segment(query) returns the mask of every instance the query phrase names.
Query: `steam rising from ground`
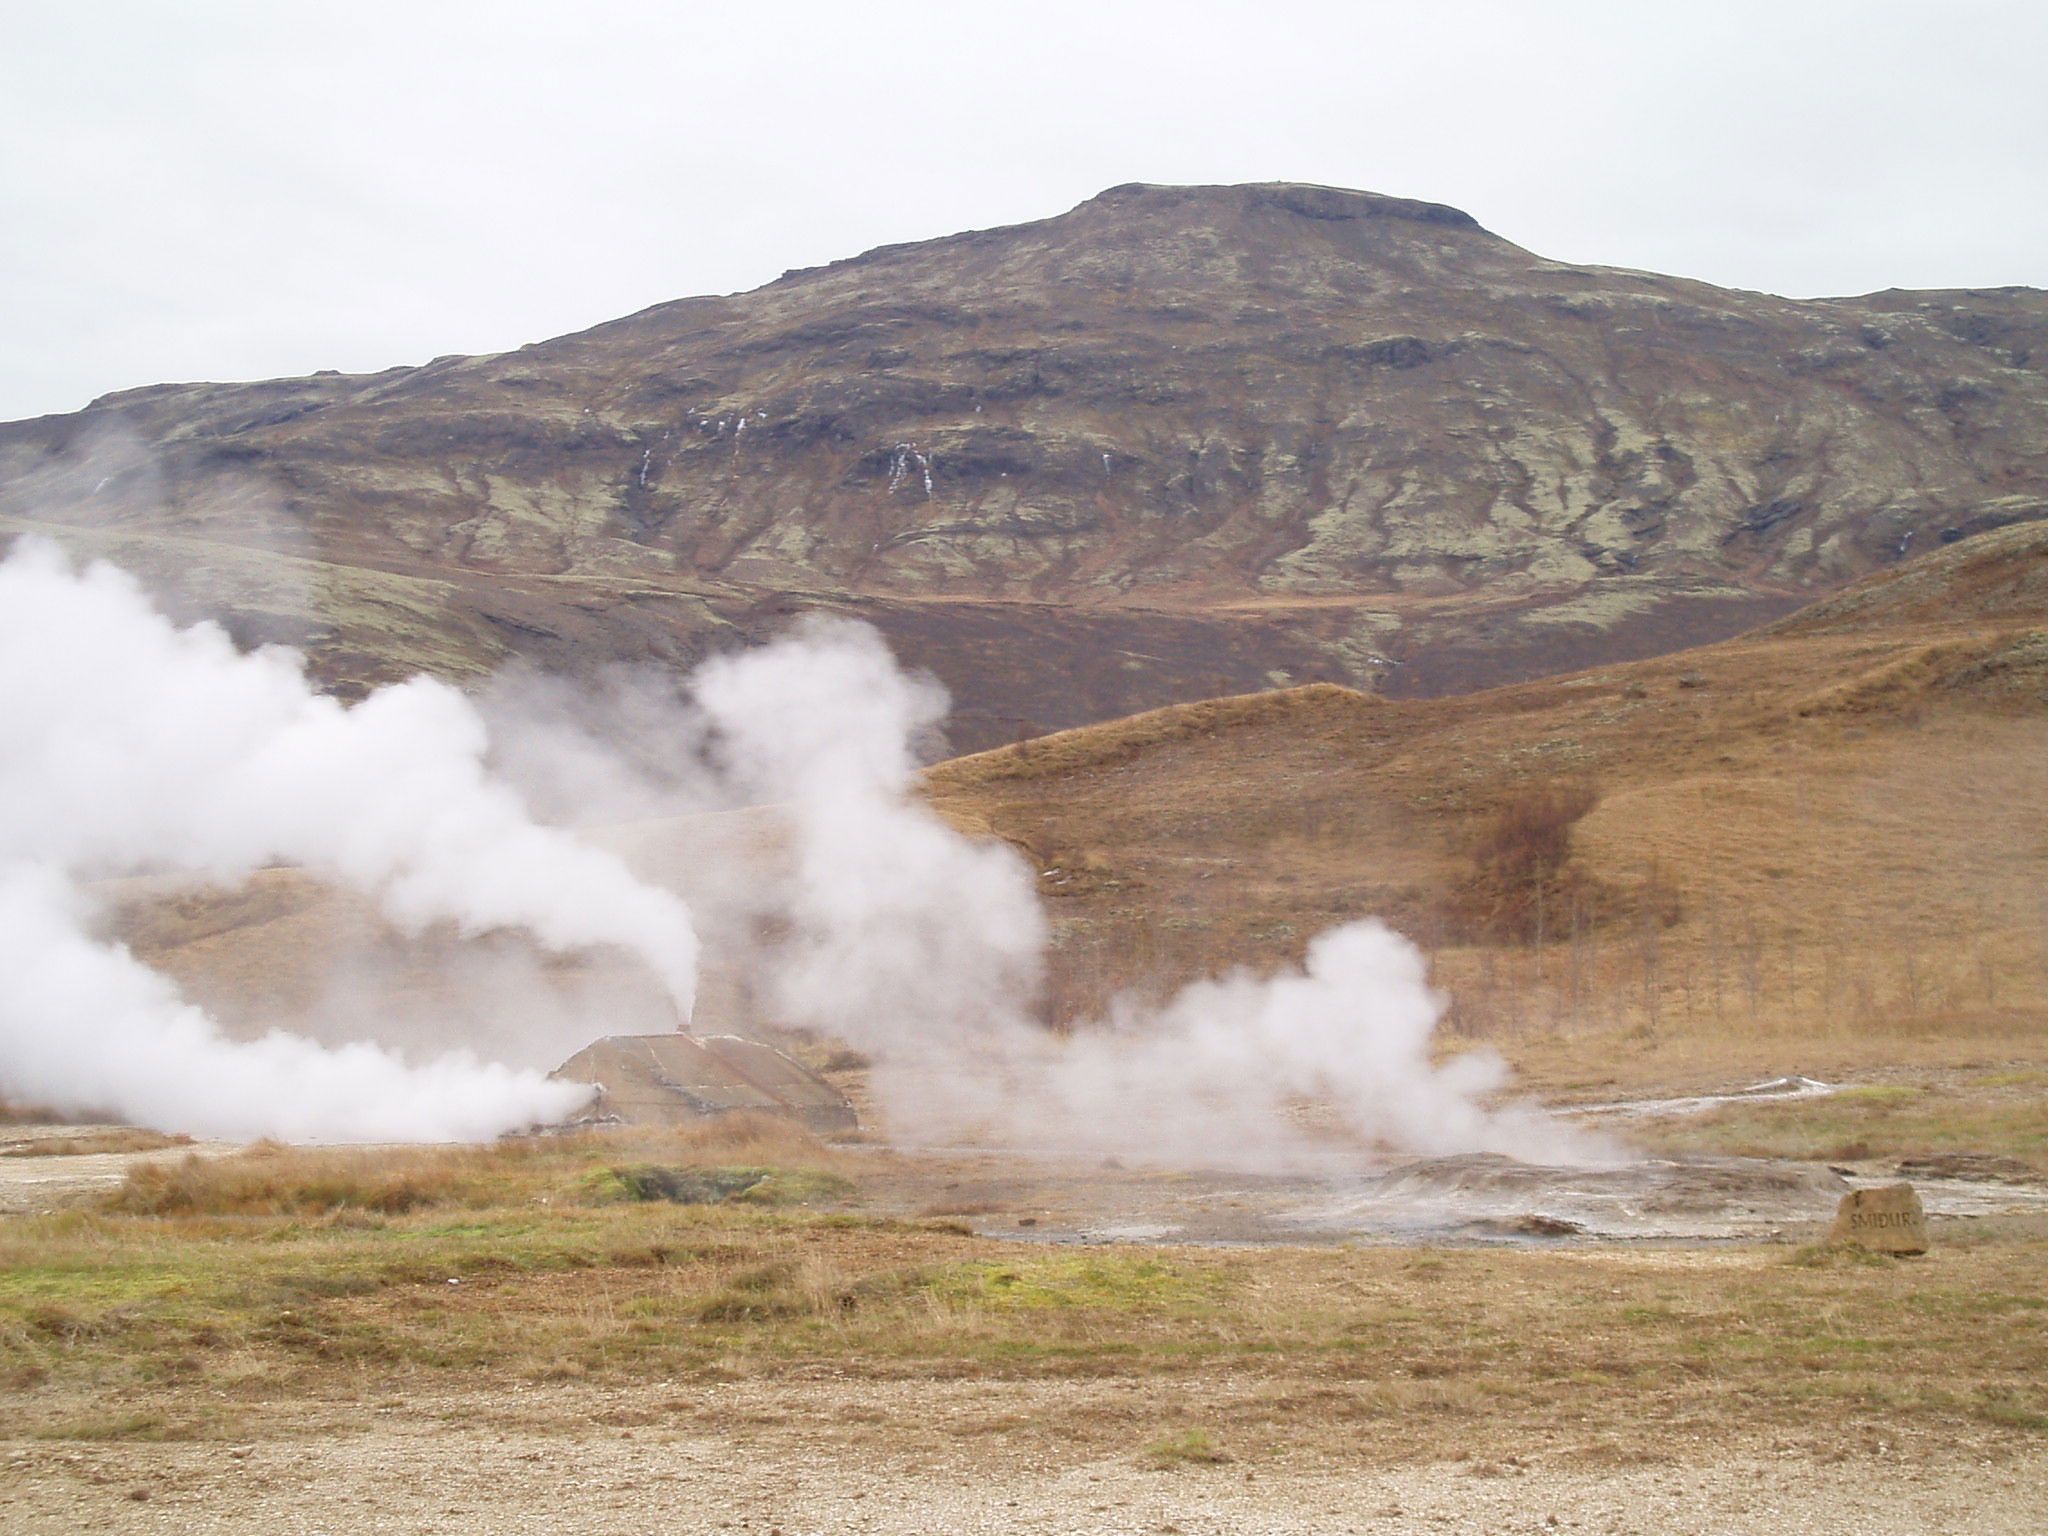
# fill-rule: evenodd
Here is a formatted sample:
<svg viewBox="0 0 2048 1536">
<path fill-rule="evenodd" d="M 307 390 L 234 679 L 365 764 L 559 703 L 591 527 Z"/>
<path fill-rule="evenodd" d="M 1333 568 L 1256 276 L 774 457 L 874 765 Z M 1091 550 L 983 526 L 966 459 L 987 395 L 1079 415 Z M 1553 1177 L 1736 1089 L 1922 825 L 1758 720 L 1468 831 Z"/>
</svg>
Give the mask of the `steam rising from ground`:
<svg viewBox="0 0 2048 1536">
<path fill-rule="evenodd" d="M 1037 1090 L 1074 1139 L 1135 1155 L 1231 1164 L 1282 1156 L 1301 1140 L 1288 1112 L 1303 1101 L 1325 1101 L 1347 1129 L 1369 1142 L 1418 1153 L 1496 1152 L 1553 1163 L 1603 1158 L 1607 1149 L 1528 1105 L 1485 1106 L 1480 1099 L 1506 1082 L 1506 1066 L 1490 1053 L 1470 1053 L 1434 1065 L 1429 1044 L 1444 1004 L 1428 987 L 1424 959 L 1414 945 L 1375 919 L 1328 929 L 1309 945 L 1302 967 L 1260 979 L 1245 972 L 1189 985 L 1155 1013 L 1126 1003 L 1114 1009 L 1110 1028 L 1075 1033 L 1044 1061 Z"/>
<path fill-rule="evenodd" d="M 947 710 L 937 684 L 903 672 L 871 629 L 813 618 L 773 645 L 710 662 L 684 683 L 641 675 L 598 693 L 531 676 L 506 678 L 480 709 L 449 687 L 419 678 L 346 707 L 311 690 L 295 651 L 240 653 L 213 625 L 176 629 L 112 566 L 76 570 L 53 546 L 24 539 L 0 571 L 0 1094 L 76 1108 L 108 1108 L 171 1130 L 295 1139 L 473 1139 L 574 1110 L 584 1090 L 457 1054 L 420 1064 L 365 1042 L 328 1049 L 286 1033 L 236 1042 L 125 949 L 96 939 L 83 881 L 166 870 L 225 885 L 282 862 L 370 894 L 402 928 L 451 921 L 466 933 L 522 928 L 549 949 L 625 951 L 688 1010 L 701 930 L 748 1010 L 849 1041 L 875 1059 L 875 1087 L 900 1138 L 989 1134 L 1037 1146 L 1091 1147 L 1160 1160 L 1268 1163 L 1303 1145 L 1291 1114 L 1300 1099 L 1322 1099 L 1359 1138 L 1426 1153 L 1484 1150 L 1565 1160 L 1599 1150 L 1534 1110 L 1486 1106 L 1504 1071 L 1490 1056 L 1433 1062 L 1429 1042 L 1441 1009 L 1416 949 L 1377 921 L 1353 923 L 1317 938 L 1298 971 L 1200 981 L 1159 1007 L 1126 1000 L 1067 1036 L 1046 1031 L 1034 1012 L 1049 938 L 1030 867 L 1001 841 L 960 835 L 912 793 L 918 752 Z M 688 856 L 662 863 L 661 828 L 690 827 Z"/>
<path fill-rule="evenodd" d="M 234 1043 L 124 950 L 92 939 L 78 881 L 170 869 L 229 884 L 270 863 L 292 862 L 374 895 L 387 914 L 408 929 L 450 919 L 466 932 L 518 926 L 552 949 L 608 944 L 628 949 L 659 974 L 680 1008 L 690 1007 L 697 941 L 680 900 L 637 880 L 613 857 L 530 819 L 516 794 L 484 773 L 485 731 L 473 707 L 456 690 L 423 678 L 382 690 L 350 709 L 311 690 L 296 652 L 272 648 L 244 655 L 212 624 L 178 630 L 154 611 L 130 577 L 103 563 L 78 571 L 52 544 L 21 540 L 0 571 L 0 956 L 0 1078 L 12 1095 L 74 1109 L 107 1108 L 177 1131 L 350 1139 L 478 1137 L 573 1110 L 583 1089 L 454 1057 L 417 1068 L 368 1045 L 332 1052 L 286 1036 Z"/>
<path fill-rule="evenodd" d="M 1433 1063 L 1430 1037 L 1443 1010 L 1416 947 L 1375 920 L 1335 928 L 1314 941 L 1301 969 L 1262 979 L 1243 973 L 1193 984 L 1159 1008 L 1121 1000 L 1105 1020 L 1056 1036 L 1034 1022 L 1033 1005 L 1048 937 L 1029 868 L 1006 844 L 961 837 L 911 794 L 912 743 L 945 713 L 937 687 L 902 675 L 872 630 L 815 619 L 783 642 L 706 667 L 695 688 L 729 783 L 781 805 L 794 830 L 794 857 L 783 907 L 788 936 L 764 962 L 777 1015 L 857 1043 L 876 1059 L 875 1085 L 900 1135 L 938 1137 L 983 1130 L 1032 1146 L 1096 1147 L 1156 1160 L 1255 1163 L 1284 1156 L 1304 1143 L 1288 1113 L 1302 1099 L 1324 1100 L 1359 1138 L 1417 1152 L 1489 1151 L 1561 1160 L 1602 1156 L 1604 1148 L 1529 1107 L 1488 1108 L 1481 1100 L 1505 1081 L 1505 1066 L 1486 1053 Z"/>
<path fill-rule="evenodd" d="M 945 714 L 946 698 L 934 683 L 902 674 L 877 635 L 863 626 L 813 619 L 779 644 L 709 664 L 700 677 L 696 695 L 718 736 L 721 763 L 732 782 L 781 806 L 794 838 L 781 939 L 763 967 L 770 1007 L 788 1021 L 851 1041 L 876 1058 L 880 1086 L 902 1130 L 929 1132 L 958 1121 L 960 1112 L 996 1113 L 1010 1097 L 1002 1069 L 1041 1033 L 1029 1018 L 1048 936 L 1028 869 L 1006 844 L 962 837 L 911 796 L 912 742 Z M 909 1087 L 906 1070 L 940 1076 L 941 1103 L 927 1103 Z"/>
</svg>

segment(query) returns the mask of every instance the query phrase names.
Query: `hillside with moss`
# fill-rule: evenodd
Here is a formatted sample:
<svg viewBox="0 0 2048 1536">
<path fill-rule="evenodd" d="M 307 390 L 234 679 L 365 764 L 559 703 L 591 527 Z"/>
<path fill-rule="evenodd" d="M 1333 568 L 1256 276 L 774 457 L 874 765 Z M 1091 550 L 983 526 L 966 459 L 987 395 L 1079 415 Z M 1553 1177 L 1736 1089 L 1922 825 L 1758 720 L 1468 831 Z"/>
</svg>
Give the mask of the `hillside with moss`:
<svg viewBox="0 0 2048 1536">
<path fill-rule="evenodd" d="M 474 680 L 516 656 L 571 672 L 619 661 L 676 664 L 771 633 L 802 609 L 864 617 L 953 690 L 955 746 L 980 747 L 1184 700 L 1322 681 L 1397 697 L 1453 694 L 1721 639 L 1947 541 L 2048 514 L 2048 295 L 2022 288 L 1797 301 L 1647 273 L 1546 261 L 1445 206 L 1317 186 L 1117 187 L 1054 219 L 877 250 L 728 297 L 686 299 L 518 351 L 357 376 L 155 386 L 105 397 L 80 413 L 0 426 L 0 529 L 53 528 L 142 569 L 192 612 L 224 612 L 244 637 L 305 643 L 324 682 L 343 694 L 419 669 Z"/>
</svg>

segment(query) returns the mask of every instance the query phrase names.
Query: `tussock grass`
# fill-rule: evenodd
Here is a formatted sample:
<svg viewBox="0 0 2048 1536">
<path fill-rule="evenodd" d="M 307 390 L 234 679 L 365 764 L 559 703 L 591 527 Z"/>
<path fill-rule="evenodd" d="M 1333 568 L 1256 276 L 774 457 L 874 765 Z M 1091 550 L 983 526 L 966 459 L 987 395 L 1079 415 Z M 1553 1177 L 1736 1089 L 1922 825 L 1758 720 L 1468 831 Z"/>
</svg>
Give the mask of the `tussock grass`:
<svg viewBox="0 0 2048 1536">
<path fill-rule="evenodd" d="M 214 1158 L 189 1157 L 177 1163 L 138 1165 L 108 1202 L 108 1209 L 134 1215 L 320 1215 L 346 1209 L 393 1215 L 433 1206 L 460 1205 L 481 1208 L 522 1200 L 535 1192 L 544 1156 L 533 1146 L 314 1151 L 261 1144 L 239 1154 Z"/>
<path fill-rule="evenodd" d="M 1176 1434 L 1164 1436 L 1148 1444 L 1142 1452 L 1144 1460 L 1157 1469 L 1165 1470 L 1173 1467 L 1194 1464 L 1214 1465 L 1231 1461 L 1231 1456 L 1219 1446 L 1211 1432 L 1197 1425 Z"/>
</svg>

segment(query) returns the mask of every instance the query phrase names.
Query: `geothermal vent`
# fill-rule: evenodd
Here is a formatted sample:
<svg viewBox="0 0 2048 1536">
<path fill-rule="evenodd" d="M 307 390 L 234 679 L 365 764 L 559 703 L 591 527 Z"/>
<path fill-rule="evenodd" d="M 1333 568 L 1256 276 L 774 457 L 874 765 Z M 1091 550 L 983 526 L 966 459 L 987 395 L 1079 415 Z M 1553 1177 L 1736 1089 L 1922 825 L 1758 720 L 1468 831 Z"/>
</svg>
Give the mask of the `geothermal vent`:
<svg viewBox="0 0 2048 1536">
<path fill-rule="evenodd" d="M 585 1116 L 601 1121 L 633 1125 L 670 1125 L 741 1110 L 788 1116 L 820 1134 L 849 1131 L 858 1127 L 855 1112 L 845 1097 L 823 1078 L 769 1045 L 733 1036 L 701 1037 L 680 1033 L 604 1037 L 574 1054 L 552 1076 L 596 1086 L 600 1092 Z"/>
</svg>

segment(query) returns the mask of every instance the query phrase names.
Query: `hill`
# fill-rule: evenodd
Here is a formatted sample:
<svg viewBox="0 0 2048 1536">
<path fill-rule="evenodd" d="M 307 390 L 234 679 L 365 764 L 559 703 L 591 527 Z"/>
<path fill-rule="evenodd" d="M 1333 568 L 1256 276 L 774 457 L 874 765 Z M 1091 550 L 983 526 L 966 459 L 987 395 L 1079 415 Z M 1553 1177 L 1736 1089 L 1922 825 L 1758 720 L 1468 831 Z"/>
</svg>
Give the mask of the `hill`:
<svg viewBox="0 0 2048 1536">
<path fill-rule="evenodd" d="M 145 570 L 193 611 L 226 611 L 244 638 L 305 642 L 325 683 L 344 695 L 417 669 L 476 679 L 515 654 L 570 672 L 617 660 L 675 664 L 769 633 L 802 608 L 866 617 L 953 690 L 955 746 L 983 746 L 1183 700 L 1321 680 L 1404 698 L 1451 694 L 1724 638 L 1950 539 L 2048 514 L 2048 293 L 2011 289 L 1796 301 L 1651 274 L 1545 261 L 1445 206 L 1335 189 L 1273 183 L 1238 187 L 1119 186 L 1054 219 L 874 251 L 731 297 L 687 299 L 519 351 L 358 376 L 159 386 L 108 396 L 78 414 L 0 426 L 0 529 L 56 526 Z"/>
<path fill-rule="evenodd" d="M 1031 852 L 1060 937 L 1062 1013 L 1078 1013 L 1119 984 L 1163 985 L 1233 963 L 1262 968 L 1290 959 L 1326 925 L 1381 914 L 1430 946 L 1467 1032 L 1498 1038 L 1559 1031 L 1712 1042 L 1777 1036 L 1783 1071 L 1826 1055 L 1830 1036 L 1867 1030 L 1970 1037 L 1973 1030 L 2035 1029 L 2048 993 L 2048 940 L 2040 894 L 2048 864 L 2048 528 L 2028 525 L 1968 539 L 1748 635 L 1681 653 L 1448 699 L 1408 702 L 1316 686 L 1174 708 L 958 759 L 929 770 L 933 802 L 963 825 L 988 827 Z"/>
</svg>

